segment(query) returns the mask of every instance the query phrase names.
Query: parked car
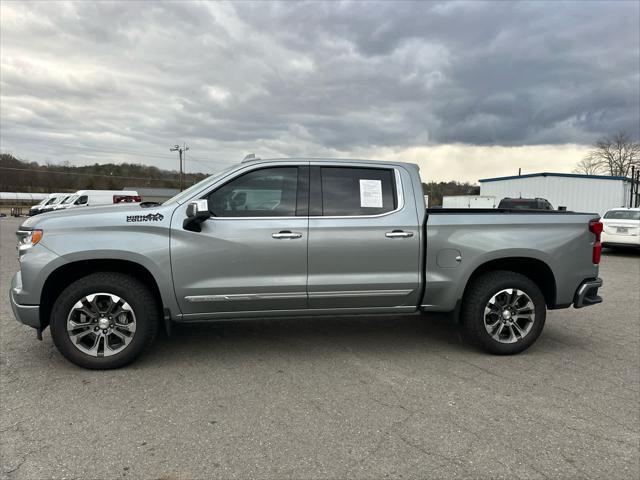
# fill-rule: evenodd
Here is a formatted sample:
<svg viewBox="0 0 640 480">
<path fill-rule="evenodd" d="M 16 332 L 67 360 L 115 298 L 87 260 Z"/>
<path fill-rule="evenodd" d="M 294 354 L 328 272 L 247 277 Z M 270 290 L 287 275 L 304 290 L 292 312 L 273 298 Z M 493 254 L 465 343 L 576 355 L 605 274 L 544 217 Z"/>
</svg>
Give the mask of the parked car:
<svg viewBox="0 0 640 480">
<path fill-rule="evenodd" d="M 616 208 L 606 212 L 601 221 L 603 224 L 602 241 L 602 245 L 609 248 L 632 247 L 640 248 L 640 208 Z"/>
<path fill-rule="evenodd" d="M 141 203 L 141 198 L 136 191 L 130 190 L 79 190 L 75 195 L 74 199 L 68 206 L 68 208 L 82 207 L 104 205 L 123 203 Z"/>
<path fill-rule="evenodd" d="M 67 199 L 71 198 L 74 194 L 67 193 L 62 195 L 56 196 L 54 200 L 48 203 L 41 207 L 39 213 L 47 213 L 55 210 L 59 208 L 59 206 L 63 204 Z"/>
<path fill-rule="evenodd" d="M 160 323 L 170 332 L 172 323 L 291 315 L 406 314 L 417 312 L 449 312 L 463 324 L 465 337 L 494 354 L 515 354 L 531 346 L 542 332 L 548 310 L 598 304 L 601 223 L 597 214 L 550 211 L 515 211 L 452 209 L 425 209 L 418 166 L 397 162 L 289 159 L 247 161 L 203 180 L 159 206 L 144 208 L 139 205 L 90 207 L 27 219 L 18 229 L 20 270 L 12 279 L 10 297 L 17 320 L 36 329 L 39 337 L 48 325 L 57 349 L 70 361 L 90 369 L 118 368 L 131 362 L 152 343 Z"/>
<path fill-rule="evenodd" d="M 29 210 L 28 215 L 31 216 L 36 215 L 42 212 L 42 209 L 48 206 L 55 204 L 60 201 L 60 198 L 65 197 L 69 195 L 69 193 L 51 193 L 44 199 L 39 203 L 33 206 Z"/>
<path fill-rule="evenodd" d="M 550 202 L 543 198 L 510 198 L 508 197 L 501 200 L 498 206 L 499 209 L 545 210 L 554 210 L 554 209 Z"/>
<path fill-rule="evenodd" d="M 68 208 L 73 204 L 78 197 L 77 193 L 72 195 L 68 196 L 61 202 L 53 206 L 53 211 L 56 211 Z"/>
</svg>

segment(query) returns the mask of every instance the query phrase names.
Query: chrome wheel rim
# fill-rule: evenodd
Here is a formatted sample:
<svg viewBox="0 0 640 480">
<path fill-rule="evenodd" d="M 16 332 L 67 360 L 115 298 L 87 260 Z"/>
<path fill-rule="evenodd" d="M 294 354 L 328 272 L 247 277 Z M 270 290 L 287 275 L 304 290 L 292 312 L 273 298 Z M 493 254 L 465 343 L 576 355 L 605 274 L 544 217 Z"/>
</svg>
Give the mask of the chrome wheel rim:
<svg viewBox="0 0 640 480">
<path fill-rule="evenodd" d="M 512 288 L 501 290 L 491 297 L 485 306 L 484 315 L 484 325 L 487 332 L 493 339 L 501 343 L 514 343 L 523 339 L 531 330 L 535 321 L 535 307 L 533 301 L 524 291 Z"/>
<path fill-rule="evenodd" d="M 125 300 L 115 294 L 107 293 L 94 293 L 82 297 L 71 309 L 68 315 L 66 325 L 69 338 L 74 346 L 83 353 L 96 357 L 103 357 L 117 354 L 125 350 L 134 337 L 136 329 L 136 318 L 132 308 Z"/>
</svg>

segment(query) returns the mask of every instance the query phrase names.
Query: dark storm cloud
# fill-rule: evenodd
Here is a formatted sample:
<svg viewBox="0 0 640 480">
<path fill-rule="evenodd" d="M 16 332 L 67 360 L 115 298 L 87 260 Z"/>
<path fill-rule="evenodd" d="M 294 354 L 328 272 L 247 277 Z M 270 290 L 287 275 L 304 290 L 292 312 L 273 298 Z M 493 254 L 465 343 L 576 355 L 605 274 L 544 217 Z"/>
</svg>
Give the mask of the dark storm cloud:
<svg viewBox="0 0 640 480">
<path fill-rule="evenodd" d="M 99 153 L 150 152 L 168 163 L 166 144 L 188 139 L 207 158 L 224 158 L 253 150 L 276 154 L 297 154 L 381 147 L 399 147 L 456 142 L 479 145 L 589 144 L 599 136 L 623 129 L 638 135 L 640 67 L 639 6 L 638 2 L 472 2 L 408 2 L 164 3 L 138 2 L 2 3 L 1 60 L 2 148 L 35 155 L 71 152 L 72 161 L 92 161 Z"/>
</svg>

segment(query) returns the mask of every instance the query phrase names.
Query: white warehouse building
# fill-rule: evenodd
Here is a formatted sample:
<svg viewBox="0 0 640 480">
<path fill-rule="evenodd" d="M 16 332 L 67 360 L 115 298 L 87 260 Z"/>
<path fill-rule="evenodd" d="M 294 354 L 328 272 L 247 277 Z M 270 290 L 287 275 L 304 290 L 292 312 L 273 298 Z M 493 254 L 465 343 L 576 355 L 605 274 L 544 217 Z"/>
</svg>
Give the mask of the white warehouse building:
<svg viewBox="0 0 640 480">
<path fill-rule="evenodd" d="M 562 207 L 574 211 L 604 214 L 608 209 L 629 206 L 631 189 L 631 179 L 619 176 L 591 175 L 543 172 L 523 175 L 481 179 L 479 180 L 481 188 L 480 195 L 485 196 L 495 196 L 497 202 L 506 197 L 517 198 L 543 198 L 549 201 L 555 209 Z"/>
</svg>

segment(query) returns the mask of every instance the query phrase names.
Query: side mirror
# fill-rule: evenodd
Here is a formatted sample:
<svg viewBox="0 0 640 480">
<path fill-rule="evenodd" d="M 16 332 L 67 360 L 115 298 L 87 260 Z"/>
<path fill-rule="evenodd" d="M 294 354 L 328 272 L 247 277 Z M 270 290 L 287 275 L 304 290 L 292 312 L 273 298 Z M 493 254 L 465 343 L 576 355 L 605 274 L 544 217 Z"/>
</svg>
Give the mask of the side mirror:
<svg viewBox="0 0 640 480">
<path fill-rule="evenodd" d="M 183 222 L 183 228 L 190 231 L 199 232 L 201 231 L 201 224 L 212 216 L 208 208 L 208 200 L 198 200 L 187 204 L 186 214 L 187 218 Z"/>
</svg>

